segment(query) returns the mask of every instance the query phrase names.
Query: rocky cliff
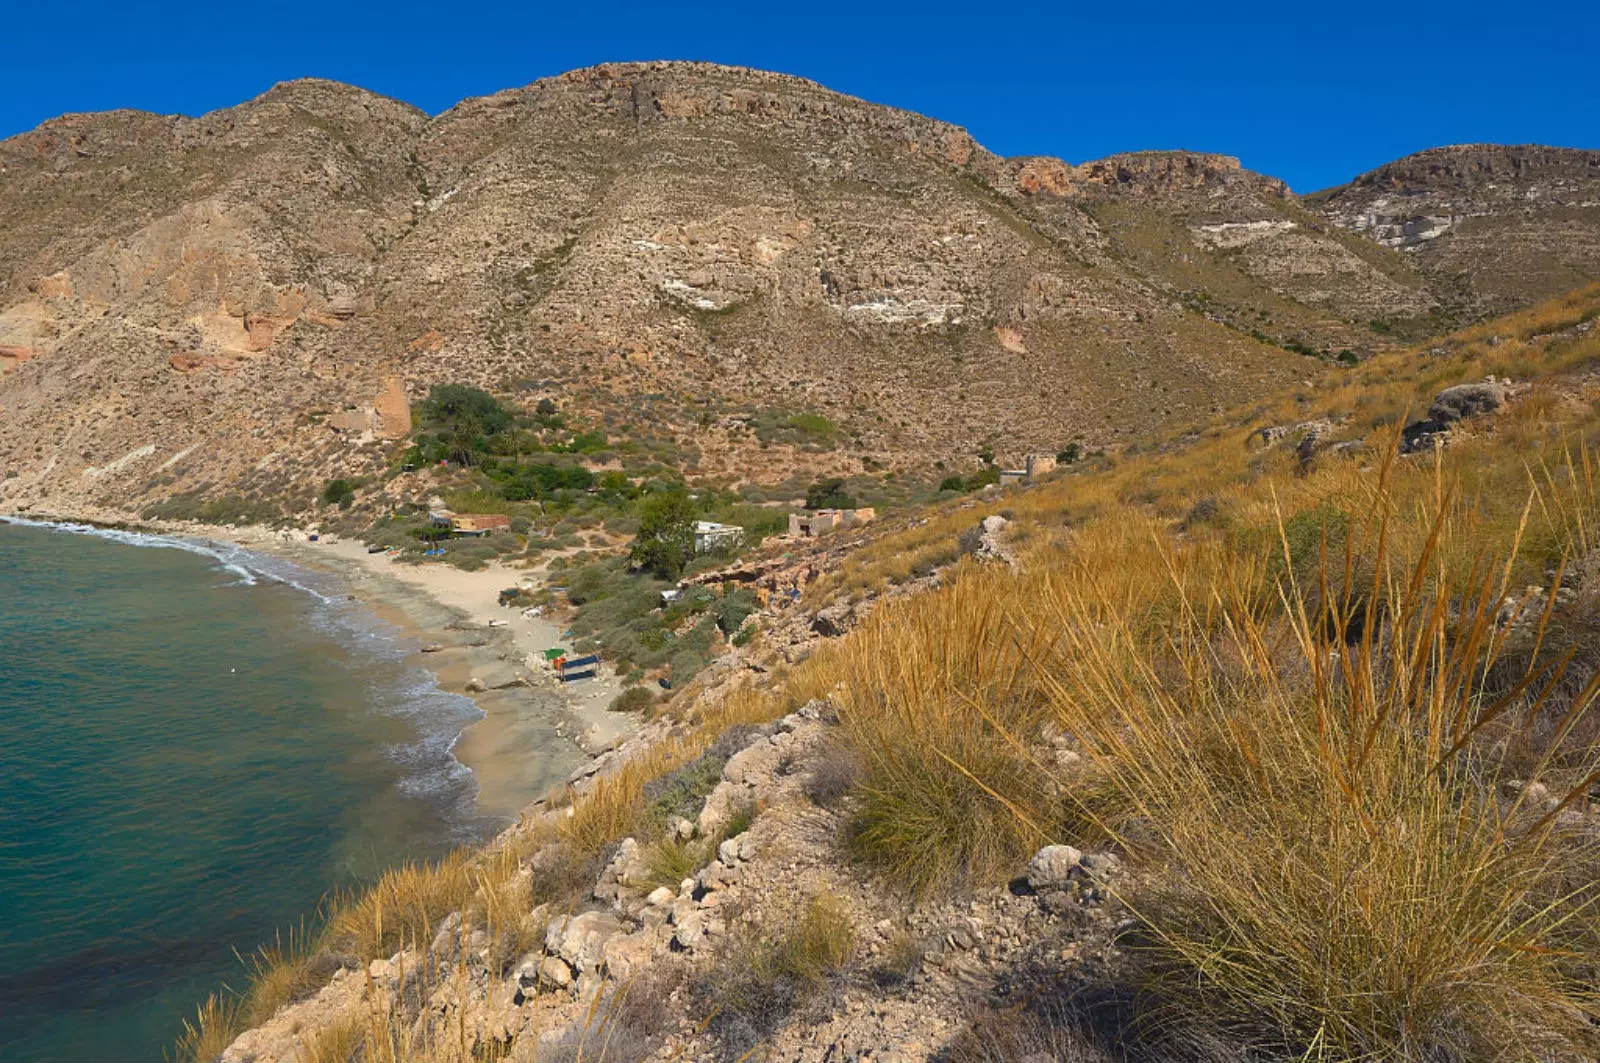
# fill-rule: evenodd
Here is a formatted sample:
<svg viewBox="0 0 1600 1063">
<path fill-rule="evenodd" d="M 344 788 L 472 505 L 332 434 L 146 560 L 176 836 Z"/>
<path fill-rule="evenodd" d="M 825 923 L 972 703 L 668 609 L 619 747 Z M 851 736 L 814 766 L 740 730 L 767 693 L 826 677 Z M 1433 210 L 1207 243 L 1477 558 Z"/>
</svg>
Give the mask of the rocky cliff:
<svg viewBox="0 0 1600 1063">
<path fill-rule="evenodd" d="M 1477 315 L 1515 308 L 1592 280 L 1600 270 L 1600 152 L 1539 146 L 1461 145 L 1422 151 L 1364 174 L 1349 184 L 1307 198 L 1333 224 L 1405 253 L 1440 295 L 1460 311 Z"/>
<path fill-rule="evenodd" d="M 228 492 L 293 504 L 324 479 L 383 467 L 407 424 L 404 406 L 436 382 L 460 381 L 531 399 L 547 395 L 617 435 L 645 422 L 697 454 L 690 472 L 734 479 L 780 479 L 802 461 L 837 472 L 961 462 L 986 445 L 1005 455 L 1083 442 L 1112 445 L 1306 375 L 1316 364 L 1297 352 L 1371 348 L 1375 318 L 1421 332 L 1469 304 L 1449 270 L 1349 230 L 1337 194 L 1309 211 L 1282 184 L 1223 157 L 1152 151 L 1078 165 L 1043 158 L 1001 159 L 949 124 L 843 96 L 797 78 L 694 62 L 595 66 L 459 105 L 435 118 L 355 88 L 316 80 L 280 85 L 254 101 L 194 119 L 125 112 L 66 116 L 0 145 L 0 508 L 139 507 L 179 492 Z M 839 429 L 826 455 L 759 445 L 747 418 L 769 410 L 821 414 Z M 1518 248 L 1544 247 L 1545 221 L 1521 244 L 1527 211 L 1492 208 L 1495 278 L 1519 272 Z M 1492 291 L 1502 303 L 1598 268 L 1588 252 Z M 1575 246 L 1594 247 L 1594 211 L 1570 207 Z"/>
</svg>

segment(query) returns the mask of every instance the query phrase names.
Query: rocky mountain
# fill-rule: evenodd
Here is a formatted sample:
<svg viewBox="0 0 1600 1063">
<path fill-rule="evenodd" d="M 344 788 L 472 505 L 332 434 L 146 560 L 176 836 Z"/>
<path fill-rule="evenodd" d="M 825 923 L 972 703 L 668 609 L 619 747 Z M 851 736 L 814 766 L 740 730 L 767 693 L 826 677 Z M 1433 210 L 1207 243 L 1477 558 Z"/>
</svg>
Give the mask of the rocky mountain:
<svg viewBox="0 0 1600 1063">
<path fill-rule="evenodd" d="M 1075 165 L 1048 158 L 1000 159 L 953 125 L 840 95 L 798 78 L 698 63 L 646 63 L 589 68 L 461 104 L 436 117 L 358 89 L 318 80 L 287 83 L 246 104 L 193 119 L 128 112 L 65 116 L 0 144 L 0 508 L 106 506 L 127 511 L 182 491 L 293 501 L 329 477 L 382 468 L 409 425 L 408 407 L 434 383 L 459 380 L 532 401 L 545 396 L 616 436 L 645 429 L 678 440 L 690 473 L 761 482 L 795 473 L 959 467 L 986 445 L 1008 457 L 1067 444 L 1115 445 L 1315 372 L 1309 352 L 1364 351 L 1384 341 L 1371 322 L 1405 335 L 1600 273 L 1594 165 L 1561 164 L 1557 195 L 1543 176 L 1517 176 L 1520 200 L 1475 177 L 1428 194 L 1469 220 L 1416 253 L 1355 220 L 1379 188 L 1406 187 L 1414 167 L 1301 203 L 1283 184 L 1224 157 L 1153 151 Z M 754 421 L 800 414 L 825 418 L 826 437 L 803 445 L 759 440 Z M 1546 261 L 1547 241 L 1566 232 L 1575 251 L 1558 266 Z"/>
<path fill-rule="evenodd" d="M 1519 307 L 1588 282 L 1600 274 L 1600 152 L 1540 146 L 1462 145 L 1422 151 L 1362 175 L 1349 184 L 1307 197 L 1307 202 L 1338 226 L 1406 254 L 1455 316 L 1479 316 Z"/>
</svg>

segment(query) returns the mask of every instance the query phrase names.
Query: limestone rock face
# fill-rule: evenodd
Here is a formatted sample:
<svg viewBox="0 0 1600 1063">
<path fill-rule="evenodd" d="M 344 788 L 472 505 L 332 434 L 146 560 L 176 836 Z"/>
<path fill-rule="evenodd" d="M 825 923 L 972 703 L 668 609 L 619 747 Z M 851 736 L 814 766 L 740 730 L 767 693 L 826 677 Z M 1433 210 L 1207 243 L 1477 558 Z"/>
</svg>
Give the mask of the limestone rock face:
<svg viewBox="0 0 1600 1063">
<path fill-rule="evenodd" d="M 1600 152 L 1530 145 L 1458 145 L 1421 151 L 1361 175 L 1349 184 L 1307 198 L 1309 203 L 1335 224 L 1404 254 L 1425 277 L 1435 278 L 1447 302 L 1485 314 L 1497 313 L 1565 291 L 1600 276 Z M 1454 292 L 1444 281 L 1458 278 Z"/>
<path fill-rule="evenodd" d="M 376 417 L 376 431 L 381 438 L 391 440 L 404 438 L 411 431 L 412 423 L 410 408 L 403 382 L 399 376 L 391 376 L 386 379 L 383 389 L 375 399 L 373 406 Z"/>
</svg>

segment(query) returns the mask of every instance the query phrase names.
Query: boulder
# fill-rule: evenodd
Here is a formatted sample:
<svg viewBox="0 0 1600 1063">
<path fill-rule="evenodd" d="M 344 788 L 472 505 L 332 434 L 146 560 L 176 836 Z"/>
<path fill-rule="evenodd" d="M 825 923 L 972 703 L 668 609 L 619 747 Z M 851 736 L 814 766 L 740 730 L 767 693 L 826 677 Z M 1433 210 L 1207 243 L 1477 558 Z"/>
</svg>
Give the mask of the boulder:
<svg viewBox="0 0 1600 1063">
<path fill-rule="evenodd" d="M 758 739 L 750 745 L 732 756 L 724 767 L 723 776 L 728 782 L 754 786 L 771 776 L 778 768 L 782 758 L 781 752 L 768 739 Z"/>
<path fill-rule="evenodd" d="M 811 625 L 812 632 L 824 638 L 838 638 L 855 625 L 854 607 L 852 603 L 840 602 L 820 610 L 815 616 Z"/>
<path fill-rule="evenodd" d="M 446 961 L 453 960 L 459 950 L 460 940 L 461 917 L 459 912 L 451 912 L 441 922 L 430 947 L 431 953 L 436 957 Z"/>
<path fill-rule="evenodd" d="M 1289 426 L 1276 425 L 1259 428 L 1253 431 L 1247 439 L 1247 444 L 1258 444 L 1264 447 L 1270 446 L 1287 437 L 1291 430 Z"/>
<path fill-rule="evenodd" d="M 1067 845 L 1048 845 L 1039 850 L 1029 863 L 1027 870 L 1027 880 L 1031 888 L 1038 892 L 1051 892 L 1065 889 L 1071 881 L 1073 872 L 1078 868 L 1083 854 L 1074 847 Z"/>
<path fill-rule="evenodd" d="M 1119 860 L 1115 855 L 1107 853 L 1084 853 L 1080 858 L 1080 865 L 1090 878 L 1098 882 L 1102 882 L 1120 871 L 1121 865 Z"/>
<path fill-rule="evenodd" d="M 572 972 L 567 963 L 555 956 L 547 956 L 540 963 L 537 977 L 540 984 L 564 989 L 570 986 L 573 980 Z"/>
<path fill-rule="evenodd" d="M 627 929 L 618 917 L 607 912 L 587 912 L 574 916 L 561 916 L 552 921 L 547 929 L 545 943 L 548 952 L 564 960 L 579 972 L 597 970 L 604 961 L 604 949 L 606 942 Z"/>
<path fill-rule="evenodd" d="M 649 871 L 646 859 L 637 841 L 630 837 L 620 843 L 618 850 L 599 877 L 593 892 L 595 899 L 619 906 L 625 898 L 623 894 L 640 889 L 647 879 Z"/>
<path fill-rule="evenodd" d="M 1505 383 L 1490 378 L 1482 383 L 1456 385 L 1439 392 L 1429 409 L 1429 418 L 1440 423 L 1449 424 L 1471 417 L 1499 410 L 1509 398 L 1509 386 Z"/>
<path fill-rule="evenodd" d="M 668 922 L 675 927 L 680 924 L 697 909 L 697 905 L 692 895 L 694 886 L 692 882 L 671 905 L 668 915 Z"/>
<path fill-rule="evenodd" d="M 1300 441 L 1296 448 L 1296 458 L 1302 468 L 1309 466 L 1316 455 L 1328 446 L 1323 433 L 1319 432 L 1309 432 Z"/>
<path fill-rule="evenodd" d="M 710 864 L 699 873 L 696 884 L 699 889 L 709 891 L 724 889 L 739 883 L 741 879 L 740 871 L 719 861 Z"/>
<path fill-rule="evenodd" d="M 718 850 L 718 856 L 721 863 L 730 867 L 735 865 L 739 859 L 739 840 L 735 838 L 730 838 L 721 843 Z"/>
<path fill-rule="evenodd" d="M 697 831 L 703 837 L 711 837 L 720 833 L 732 817 L 735 801 L 742 787 L 724 780 L 716 785 L 708 796 L 697 820 Z"/>
<path fill-rule="evenodd" d="M 999 562 L 1014 566 L 1016 560 L 1012 552 L 1004 543 L 1003 539 L 1010 522 L 1002 516 L 992 515 L 983 518 L 977 525 L 961 535 L 958 544 L 959 553 L 982 562 Z"/>
<path fill-rule="evenodd" d="M 524 957 L 514 971 L 511 979 L 512 1003 L 519 1007 L 534 997 L 541 987 L 564 989 L 570 987 L 573 981 L 573 974 L 567 964 L 558 957 L 531 954 Z"/>
<path fill-rule="evenodd" d="M 1409 454 L 1433 448 L 1436 443 L 1442 443 L 1452 426 L 1466 419 L 1498 411 L 1512 397 L 1513 389 L 1508 382 L 1489 377 L 1482 383 L 1455 385 L 1440 392 L 1430 407 L 1428 418 L 1406 425 L 1402 433 L 1401 452 Z"/>
<path fill-rule="evenodd" d="M 682 949 L 692 949 L 701 944 L 706 936 L 708 917 L 697 911 L 688 914 L 676 923 L 673 941 Z"/>
<path fill-rule="evenodd" d="M 605 973 L 611 980 L 622 982 L 642 971 L 650 963 L 656 941 L 649 931 L 640 931 L 632 934 L 619 935 L 608 940 L 603 951 Z"/>
</svg>

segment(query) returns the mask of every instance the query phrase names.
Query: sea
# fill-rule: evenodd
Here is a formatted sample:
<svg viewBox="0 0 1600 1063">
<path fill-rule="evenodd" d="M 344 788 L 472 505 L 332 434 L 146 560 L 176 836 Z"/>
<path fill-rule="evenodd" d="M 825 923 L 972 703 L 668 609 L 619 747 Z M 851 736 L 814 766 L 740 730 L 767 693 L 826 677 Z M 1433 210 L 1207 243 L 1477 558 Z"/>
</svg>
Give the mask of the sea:
<svg viewBox="0 0 1600 1063">
<path fill-rule="evenodd" d="M 461 729 L 481 715 L 471 699 L 439 690 L 428 672 L 412 664 L 416 642 L 341 592 L 337 578 L 219 544 L 122 532 L 0 521 L 0 1061 L 162 1060 L 199 1001 L 223 984 L 243 985 L 241 956 L 307 922 L 333 891 L 355 887 L 402 861 L 432 857 L 484 837 L 494 826 L 474 813 L 475 782 L 450 752 Z"/>
</svg>

